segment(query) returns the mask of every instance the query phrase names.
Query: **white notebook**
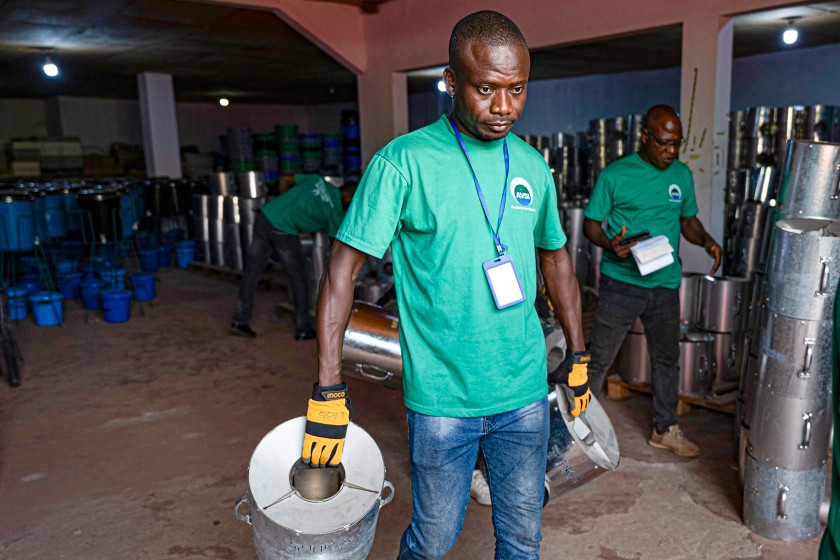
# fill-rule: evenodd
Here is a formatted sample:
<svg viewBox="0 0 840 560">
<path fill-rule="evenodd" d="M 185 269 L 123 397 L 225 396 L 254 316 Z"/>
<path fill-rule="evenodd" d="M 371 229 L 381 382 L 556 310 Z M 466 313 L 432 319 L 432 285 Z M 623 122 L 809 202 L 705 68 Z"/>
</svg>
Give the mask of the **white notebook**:
<svg viewBox="0 0 840 560">
<path fill-rule="evenodd" d="M 644 276 L 667 266 L 674 262 L 673 254 L 674 250 L 670 244 L 667 237 L 662 234 L 639 243 L 630 249 L 639 269 L 641 275 Z"/>
</svg>

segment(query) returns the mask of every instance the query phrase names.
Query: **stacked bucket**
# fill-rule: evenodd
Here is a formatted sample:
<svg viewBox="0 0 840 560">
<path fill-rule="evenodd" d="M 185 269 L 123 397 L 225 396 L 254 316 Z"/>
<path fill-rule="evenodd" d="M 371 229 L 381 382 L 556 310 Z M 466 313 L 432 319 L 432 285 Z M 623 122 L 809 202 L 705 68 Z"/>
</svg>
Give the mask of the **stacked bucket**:
<svg viewBox="0 0 840 560">
<path fill-rule="evenodd" d="M 345 177 L 358 179 L 361 175 L 361 162 L 359 114 L 353 110 L 345 110 L 341 112 L 341 134 L 343 149 L 343 153 L 344 173 Z"/>
<path fill-rule="evenodd" d="M 321 135 L 317 133 L 307 133 L 299 135 L 299 140 L 301 163 L 303 173 L 318 173 L 321 167 L 323 158 L 321 142 Z"/>
<path fill-rule="evenodd" d="M 251 131 L 249 127 L 245 126 L 238 127 L 229 127 L 227 130 L 227 153 L 230 169 L 234 174 L 247 171 L 252 171 L 256 169 L 253 148 Z"/>
<path fill-rule="evenodd" d="M 331 175 L 342 176 L 342 138 L 340 134 L 323 134 L 322 138 L 323 154 L 323 162 L 322 167 L 325 174 Z"/>
<path fill-rule="evenodd" d="M 276 187 L 279 179 L 279 170 L 278 153 L 276 150 L 277 143 L 274 133 L 255 136 L 255 145 L 257 169 L 263 174 L 267 187 L 272 188 Z"/>
<path fill-rule="evenodd" d="M 763 283 L 756 291 L 754 317 L 760 317 L 760 322 L 752 328 L 750 345 L 758 351 L 747 364 L 743 393 L 740 465 L 744 481 L 744 521 L 749 528 L 764 537 L 790 541 L 810 539 L 821 531 L 819 512 L 825 493 L 826 464 L 832 423 L 831 396 L 832 313 L 840 266 L 840 201 L 835 195 L 840 178 L 840 145 L 808 141 L 789 142 L 779 199 L 773 214 L 773 226 L 765 277 L 756 276 Z"/>
<path fill-rule="evenodd" d="M 293 175 L 301 172 L 301 161 L 299 151 L 298 129 L 297 125 L 289 125 L 279 124 L 275 126 L 275 135 L 277 143 L 278 163 L 279 175 Z"/>
</svg>

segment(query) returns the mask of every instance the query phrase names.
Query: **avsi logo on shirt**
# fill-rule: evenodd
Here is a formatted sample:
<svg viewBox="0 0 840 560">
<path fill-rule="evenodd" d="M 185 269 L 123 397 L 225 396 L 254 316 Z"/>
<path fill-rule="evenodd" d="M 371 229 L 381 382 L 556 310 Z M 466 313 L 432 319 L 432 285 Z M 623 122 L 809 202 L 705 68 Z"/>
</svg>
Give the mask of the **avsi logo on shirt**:
<svg viewBox="0 0 840 560">
<path fill-rule="evenodd" d="M 533 192 L 531 187 L 525 179 L 516 176 L 511 182 L 510 187 L 510 191 L 515 200 L 522 206 L 530 206 L 533 200 Z"/>
<path fill-rule="evenodd" d="M 682 202 L 682 197 L 681 190 L 678 185 L 672 184 L 669 188 L 669 200 L 672 202 Z"/>
</svg>

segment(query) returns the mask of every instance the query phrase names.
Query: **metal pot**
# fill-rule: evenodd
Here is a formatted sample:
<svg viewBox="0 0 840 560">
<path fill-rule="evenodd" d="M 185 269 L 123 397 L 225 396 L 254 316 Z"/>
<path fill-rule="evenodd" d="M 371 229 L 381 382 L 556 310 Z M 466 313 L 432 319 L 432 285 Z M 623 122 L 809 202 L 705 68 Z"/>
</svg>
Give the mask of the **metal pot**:
<svg viewBox="0 0 840 560">
<path fill-rule="evenodd" d="M 747 453 L 745 458 L 744 493 L 744 522 L 749 529 L 766 538 L 788 541 L 797 541 L 810 539 L 819 533 L 822 529 L 819 518 L 819 511 L 825 488 L 825 467 L 801 471 L 790 471 L 760 462 Z"/>
<path fill-rule="evenodd" d="M 588 483 L 608 471 L 614 470 L 619 466 L 620 455 L 617 437 L 606 413 L 594 395 L 585 411 L 579 418 L 573 418 L 569 415 L 566 397 L 557 398 L 557 394 L 564 390 L 558 385 L 548 394 L 550 409 L 550 430 L 546 470 L 545 493 L 545 503 L 555 500 L 563 494 Z"/>
<path fill-rule="evenodd" d="M 627 335 L 621 347 L 619 361 L 619 372 L 621 377 L 625 382 L 633 384 L 645 384 L 651 382 L 651 371 L 646 338 L 644 334 L 634 333 L 630 332 Z"/>
<path fill-rule="evenodd" d="M 365 559 L 372 545 L 379 510 L 393 499 L 393 485 L 385 479 L 385 467 L 381 452 L 369 434 L 352 422 L 348 426 L 340 469 L 314 469 L 300 464 L 299 460 L 307 418 L 302 416 L 282 423 L 264 436 L 254 451 L 249 464 L 248 490 L 235 504 L 234 510 L 238 519 L 252 526 L 255 549 L 259 560 L 280 560 L 303 557 L 322 560 L 339 559 Z M 336 488 L 316 496 L 303 490 L 314 486 L 301 484 L 300 479 L 308 483 L 315 470 L 318 477 L 337 473 Z M 248 505 L 250 512 L 244 515 L 241 510 L 243 505 Z M 383 497 L 386 488 L 390 491 Z"/>
<path fill-rule="evenodd" d="M 710 389 L 713 380 L 711 362 L 714 339 L 714 336 L 707 333 L 689 332 L 684 334 L 680 343 L 680 373 L 679 394 L 684 395 L 691 395 L 704 393 Z"/>
<path fill-rule="evenodd" d="M 814 403 L 830 393 L 832 385 L 832 321 L 807 321 L 790 318 L 776 313 L 768 312 L 761 334 L 761 350 L 760 357 L 761 387 L 776 394 L 797 399 L 806 399 Z"/>
<path fill-rule="evenodd" d="M 741 335 L 734 333 L 710 333 L 713 335 L 712 366 L 713 375 L 712 390 L 718 394 L 738 387 L 740 382 L 741 362 L 743 358 L 743 345 L 740 340 Z"/>
<path fill-rule="evenodd" d="M 700 281 L 700 298 L 698 328 L 708 331 L 722 333 L 741 332 L 746 318 L 747 306 L 750 294 L 750 282 L 747 278 L 731 277 L 718 277 L 704 276 Z"/>
<path fill-rule="evenodd" d="M 396 310 L 387 309 L 361 301 L 355 301 L 345 332 L 342 354 L 342 364 L 352 369 L 348 374 L 367 380 L 381 383 L 394 388 L 401 387 L 402 363 L 399 336 L 399 318 Z"/>
<path fill-rule="evenodd" d="M 680 316 L 681 330 L 688 331 L 695 329 L 698 317 L 699 299 L 699 288 L 701 279 L 704 275 L 697 273 L 683 273 L 679 290 L 680 306 Z"/>
<path fill-rule="evenodd" d="M 782 218 L 811 218 L 840 219 L 840 153 L 840 144 L 799 140 L 792 142 L 788 149 L 789 155 L 787 160 L 778 198 L 779 208 Z"/>
<path fill-rule="evenodd" d="M 840 277 L 840 236 L 840 222 L 809 219 L 788 219 L 776 221 L 770 261 L 768 265 L 767 296 L 767 308 L 777 313 L 798 319 L 815 321 L 831 319 L 837 282 Z"/>
<path fill-rule="evenodd" d="M 798 471 L 814 469 L 824 465 L 826 461 L 829 444 L 828 438 L 832 422 L 832 414 L 830 404 L 830 394 L 819 400 L 795 399 L 773 393 L 760 386 L 755 393 L 755 400 L 752 411 L 748 449 L 749 453 L 762 463 L 785 469 Z"/>
</svg>

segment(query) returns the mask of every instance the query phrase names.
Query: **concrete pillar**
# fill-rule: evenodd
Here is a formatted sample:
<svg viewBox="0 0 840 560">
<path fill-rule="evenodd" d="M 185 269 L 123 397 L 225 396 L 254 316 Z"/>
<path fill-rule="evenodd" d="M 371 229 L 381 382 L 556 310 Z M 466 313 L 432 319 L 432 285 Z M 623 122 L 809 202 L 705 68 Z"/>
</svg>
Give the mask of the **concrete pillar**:
<svg viewBox="0 0 840 560">
<path fill-rule="evenodd" d="M 172 76 L 168 74 L 142 73 L 137 76 L 147 177 L 161 177 L 180 178 L 182 174 L 179 139 Z"/>
<path fill-rule="evenodd" d="M 408 109 L 407 78 L 406 73 L 386 71 L 370 71 L 358 76 L 358 103 L 360 116 L 361 140 L 361 147 L 363 166 L 367 165 L 375 152 L 399 135 L 407 133 L 409 128 Z"/>
<path fill-rule="evenodd" d="M 680 111 L 684 136 L 688 143 L 681 153 L 681 159 L 692 171 L 699 210 L 698 217 L 709 232 L 720 245 L 723 241 L 724 195 L 726 179 L 726 159 L 728 139 L 728 115 L 730 108 L 733 36 L 733 25 L 730 19 L 712 13 L 705 15 L 696 15 L 682 22 L 682 62 Z M 682 240 L 680 253 L 685 271 L 709 272 L 713 263 L 702 249 Z"/>
</svg>

